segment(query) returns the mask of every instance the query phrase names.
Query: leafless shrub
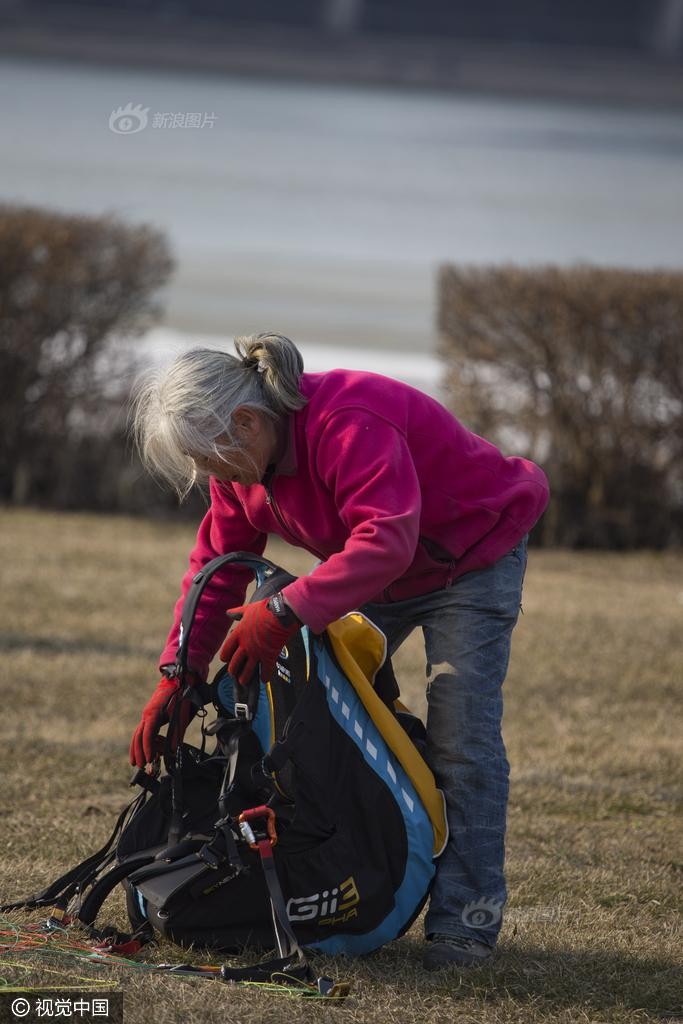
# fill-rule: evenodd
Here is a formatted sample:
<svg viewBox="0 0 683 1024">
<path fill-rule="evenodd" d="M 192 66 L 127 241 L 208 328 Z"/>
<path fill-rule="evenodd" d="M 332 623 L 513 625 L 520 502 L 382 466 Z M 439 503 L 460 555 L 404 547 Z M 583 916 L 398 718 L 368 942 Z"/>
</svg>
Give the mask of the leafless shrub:
<svg viewBox="0 0 683 1024">
<path fill-rule="evenodd" d="M 552 500 L 538 532 L 541 543 L 583 547 L 666 547 L 683 542 L 683 273 L 615 269 L 581 265 L 573 267 L 442 267 L 439 279 L 438 321 L 451 408 L 466 424 L 510 453 L 526 455 L 542 464 L 551 481 Z"/>
<path fill-rule="evenodd" d="M 164 235 L 147 226 L 127 226 L 109 217 L 70 216 L 48 210 L 0 205 L 0 377 L 3 397 L 0 406 L 0 500 L 77 507 L 108 507 L 130 471 L 130 459 L 125 446 L 123 423 L 130 380 L 135 364 L 134 341 L 154 323 L 161 311 L 153 296 L 171 274 L 172 262 Z"/>
</svg>

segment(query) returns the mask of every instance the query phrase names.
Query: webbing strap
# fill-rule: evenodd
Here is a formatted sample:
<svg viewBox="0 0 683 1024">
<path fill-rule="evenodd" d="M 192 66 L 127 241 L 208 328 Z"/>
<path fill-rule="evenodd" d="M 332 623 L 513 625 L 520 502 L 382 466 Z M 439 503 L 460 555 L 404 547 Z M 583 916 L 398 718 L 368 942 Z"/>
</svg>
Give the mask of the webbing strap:
<svg viewBox="0 0 683 1024">
<path fill-rule="evenodd" d="M 274 929 L 278 950 L 280 957 L 288 959 L 296 955 L 299 961 L 307 962 L 290 924 L 282 891 L 273 858 L 273 848 L 270 838 L 257 841 L 257 849 L 260 857 L 266 883 L 268 888 Z"/>
<path fill-rule="evenodd" d="M 95 884 L 81 906 L 76 918 L 80 922 L 85 925 L 92 925 L 95 920 L 104 901 L 116 886 L 120 882 L 130 874 L 154 860 L 154 854 L 146 854 L 131 858 L 114 866 L 106 875 Z"/>
<path fill-rule="evenodd" d="M 226 751 L 227 755 L 227 763 L 219 797 L 218 803 L 221 814 L 225 817 L 227 815 L 228 799 L 234 786 L 237 766 L 239 758 L 239 741 L 244 729 L 244 725 L 233 731 L 228 742 Z"/>
<path fill-rule="evenodd" d="M 228 813 L 228 799 L 232 791 L 235 781 L 240 749 L 240 740 L 251 727 L 251 719 L 223 719 L 219 718 L 205 729 L 206 735 L 215 735 L 219 747 L 226 761 L 226 766 L 218 798 L 218 805 L 222 818 L 226 817 Z"/>
<path fill-rule="evenodd" d="M 143 791 L 136 796 L 121 812 L 108 839 L 100 849 L 66 872 L 38 893 L 23 900 L 0 905 L 0 911 L 19 909 L 33 909 L 53 903 L 62 896 L 68 900 L 73 896 L 78 888 L 87 885 L 113 859 L 114 853 L 111 848 L 123 828 L 128 816 L 132 818 L 148 795 Z"/>
<path fill-rule="evenodd" d="M 171 816 L 167 838 L 169 846 L 178 844 L 183 831 L 183 751 L 182 744 L 179 744 L 176 752 L 175 763 L 171 776 Z M 180 704 L 178 700 L 176 707 Z"/>
<path fill-rule="evenodd" d="M 176 663 L 179 679 L 183 679 L 188 667 L 189 640 L 197 609 L 203 590 L 217 571 L 229 564 L 242 565 L 252 570 L 256 576 L 259 587 L 270 576 L 278 571 L 278 567 L 268 560 L 249 552 L 242 551 L 216 557 L 210 561 L 194 576 L 185 598 L 182 611 L 179 635 L 179 644 L 176 656 Z"/>
<path fill-rule="evenodd" d="M 221 979 L 230 982 L 250 981 L 259 982 L 271 982 L 286 984 L 291 980 L 312 984 L 316 980 L 307 961 L 295 958 L 291 956 L 285 956 L 264 961 L 251 966 L 239 967 L 222 966 L 220 972 Z"/>
</svg>

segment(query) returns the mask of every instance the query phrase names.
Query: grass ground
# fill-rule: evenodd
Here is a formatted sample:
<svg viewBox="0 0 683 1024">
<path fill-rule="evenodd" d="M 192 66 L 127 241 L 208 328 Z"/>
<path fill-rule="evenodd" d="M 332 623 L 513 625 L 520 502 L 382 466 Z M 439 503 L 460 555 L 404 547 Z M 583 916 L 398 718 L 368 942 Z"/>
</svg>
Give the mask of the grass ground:
<svg viewBox="0 0 683 1024">
<path fill-rule="evenodd" d="M 680 685 L 683 678 L 683 556 L 651 553 L 614 554 L 532 551 L 506 688 L 505 733 L 512 770 L 507 863 L 510 900 L 495 962 L 473 973 L 422 973 L 420 922 L 404 938 L 370 957 L 354 961 L 315 957 L 316 971 L 352 981 L 352 996 L 341 1006 L 290 999 L 286 995 L 82 964 L 62 978 L 33 957 L 1 958 L 0 976 L 11 984 L 63 984 L 74 978 L 111 979 L 125 989 L 125 1024 L 284 1024 L 338 1022 L 498 1024 L 603 1021 L 615 1024 L 683 1019 L 681 790 Z M 1 765 L 0 816 L 0 899 L 7 900 L 34 891 L 103 841 L 129 794 L 128 740 L 156 680 L 155 663 L 193 536 L 192 528 L 121 519 L 0 510 Z M 401 650 L 395 661 L 405 701 L 423 712 L 424 663 L 417 634 Z M 302 553 L 272 543 L 269 555 L 296 573 L 312 564 Z M 153 961 L 185 958 L 179 949 L 165 943 L 149 955 Z M 119 896 L 104 916 L 124 924 Z"/>
</svg>

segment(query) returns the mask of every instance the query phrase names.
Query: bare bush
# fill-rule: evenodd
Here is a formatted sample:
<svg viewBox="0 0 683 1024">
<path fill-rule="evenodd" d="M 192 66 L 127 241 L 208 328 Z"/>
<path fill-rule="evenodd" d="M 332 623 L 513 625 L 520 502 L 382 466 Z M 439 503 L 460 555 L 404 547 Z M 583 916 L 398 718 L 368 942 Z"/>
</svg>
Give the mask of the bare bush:
<svg viewBox="0 0 683 1024">
<path fill-rule="evenodd" d="M 173 265 L 164 235 L 148 226 L 127 226 L 109 217 L 70 216 L 47 210 L 0 205 L 0 377 L 4 396 L 0 408 L 0 499 L 20 504 L 31 502 L 69 507 L 92 507 L 92 494 L 101 489 L 97 476 L 130 472 L 122 427 L 131 374 L 136 363 L 132 341 L 150 328 L 161 312 L 153 294 L 166 282 Z"/>
<path fill-rule="evenodd" d="M 447 387 L 452 410 L 472 428 L 512 453 L 527 455 L 541 464 L 551 480 L 552 501 L 537 534 L 544 544 L 614 548 L 679 546 L 683 540 L 683 274 L 663 271 L 637 271 L 580 265 L 573 267 L 443 267 L 440 272 L 438 317 L 442 353 L 447 365 Z"/>
</svg>

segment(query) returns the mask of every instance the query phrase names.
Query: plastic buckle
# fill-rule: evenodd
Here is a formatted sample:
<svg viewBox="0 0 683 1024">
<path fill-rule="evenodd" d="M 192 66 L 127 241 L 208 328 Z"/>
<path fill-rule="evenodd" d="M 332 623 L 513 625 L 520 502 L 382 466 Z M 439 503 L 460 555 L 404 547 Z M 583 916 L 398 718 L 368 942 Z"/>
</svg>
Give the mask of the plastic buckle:
<svg viewBox="0 0 683 1024">
<path fill-rule="evenodd" d="M 131 778 L 129 785 L 131 787 L 138 785 L 142 788 L 153 794 L 159 790 L 160 784 L 158 777 L 161 769 L 159 762 L 154 761 L 151 775 L 142 768 L 137 768 Z"/>
<path fill-rule="evenodd" d="M 215 851 L 210 848 L 209 844 L 205 844 L 198 852 L 198 857 L 210 868 L 216 870 L 220 865 L 224 858 L 220 857 Z"/>
<path fill-rule="evenodd" d="M 247 703 L 235 702 L 234 709 L 235 718 L 242 721 L 251 721 L 253 717 Z"/>
</svg>

